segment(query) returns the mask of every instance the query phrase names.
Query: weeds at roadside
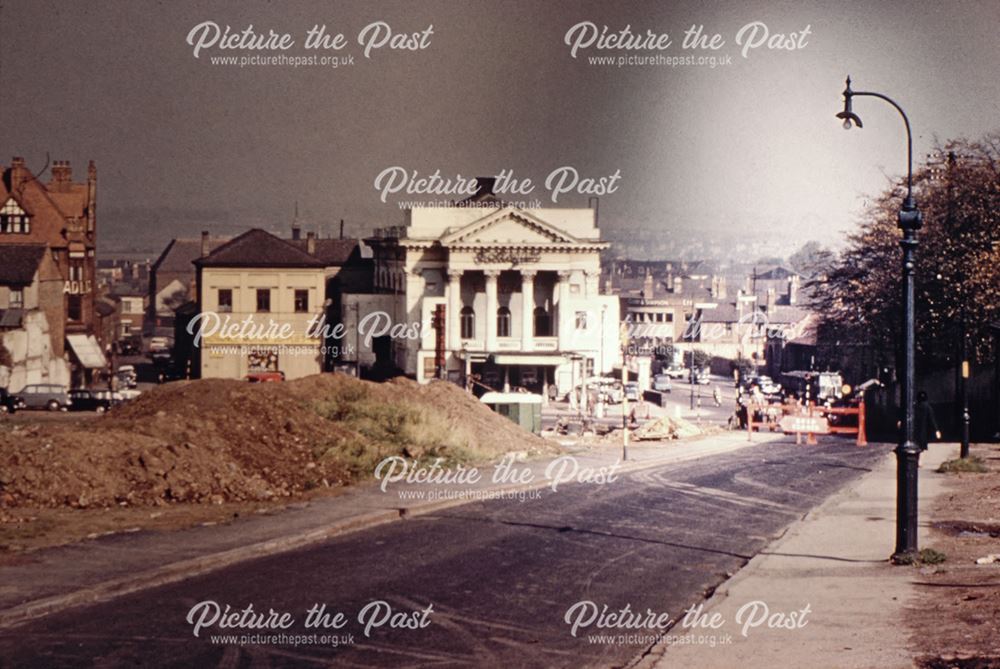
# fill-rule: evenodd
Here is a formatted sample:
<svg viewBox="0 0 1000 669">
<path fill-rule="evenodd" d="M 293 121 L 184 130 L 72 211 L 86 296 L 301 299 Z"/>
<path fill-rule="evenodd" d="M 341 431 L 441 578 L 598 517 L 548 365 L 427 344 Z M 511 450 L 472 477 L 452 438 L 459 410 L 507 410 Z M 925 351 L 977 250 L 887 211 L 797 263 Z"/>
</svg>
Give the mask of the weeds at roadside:
<svg viewBox="0 0 1000 669">
<path fill-rule="evenodd" d="M 893 557 L 892 562 L 897 565 L 910 565 L 914 566 L 925 565 L 934 565 L 944 563 L 948 557 L 943 553 L 931 548 L 926 548 L 921 550 L 916 554 L 905 554 Z"/>
<path fill-rule="evenodd" d="M 431 461 L 440 458 L 444 465 L 467 463 L 482 459 L 482 455 L 468 446 L 471 440 L 465 429 L 455 425 L 444 415 L 423 407 L 404 402 L 388 404 L 362 389 L 348 389 L 338 397 L 316 402 L 312 408 L 320 415 L 362 436 L 363 440 L 348 442 L 343 439 L 318 447 L 316 451 L 319 457 L 336 453 L 354 475 L 369 475 L 380 461 L 389 456 L 400 456 L 422 462 Z"/>
<path fill-rule="evenodd" d="M 957 473 L 961 472 L 970 473 L 985 473 L 989 471 L 988 467 L 984 463 L 981 458 L 973 456 L 968 458 L 961 458 L 949 460 L 944 462 L 938 467 L 937 471 L 941 473 Z"/>
</svg>

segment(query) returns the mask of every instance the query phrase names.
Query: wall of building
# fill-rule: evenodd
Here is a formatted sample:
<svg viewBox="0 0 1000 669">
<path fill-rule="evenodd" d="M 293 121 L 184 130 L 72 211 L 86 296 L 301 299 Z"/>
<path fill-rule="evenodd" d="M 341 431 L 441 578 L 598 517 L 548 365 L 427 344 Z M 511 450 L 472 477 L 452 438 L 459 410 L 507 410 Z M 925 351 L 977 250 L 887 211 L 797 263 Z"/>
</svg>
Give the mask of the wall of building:
<svg viewBox="0 0 1000 669">
<path fill-rule="evenodd" d="M 16 392 L 26 385 L 45 382 L 59 384 L 68 388 L 70 384 L 70 371 L 68 363 L 60 356 L 55 355 L 52 349 L 48 319 L 43 311 L 35 310 L 25 314 L 22 328 L 0 333 L 0 340 L 10 356 L 11 366 L 0 365 L 0 385 Z"/>
<path fill-rule="evenodd" d="M 322 370 L 321 339 L 309 336 L 310 319 L 318 321 L 323 312 L 325 293 L 323 269 L 203 268 L 201 278 L 201 305 L 205 336 L 200 343 L 202 349 L 200 373 L 203 378 L 243 378 L 250 370 L 251 352 L 276 352 L 278 356 L 277 369 L 291 379 L 318 373 Z M 232 312 L 220 312 L 218 297 L 220 288 L 232 290 Z M 296 289 L 308 291 L 308 311 L 300 313 L 294 309 L 294 293 Z M 257 289 L 270 289 L 270 312 L 257 312 Z M 225 331 L 224 324 L 237 324 L 249 323 L 249 328 Z M 211 326 L 217 322 L 220 326 L 214 333 Z M 206 316 L 206 312 L 217 315 L 218 319 Z M 283 334 L 276 328 L 284 328 Z"/>
</svg>

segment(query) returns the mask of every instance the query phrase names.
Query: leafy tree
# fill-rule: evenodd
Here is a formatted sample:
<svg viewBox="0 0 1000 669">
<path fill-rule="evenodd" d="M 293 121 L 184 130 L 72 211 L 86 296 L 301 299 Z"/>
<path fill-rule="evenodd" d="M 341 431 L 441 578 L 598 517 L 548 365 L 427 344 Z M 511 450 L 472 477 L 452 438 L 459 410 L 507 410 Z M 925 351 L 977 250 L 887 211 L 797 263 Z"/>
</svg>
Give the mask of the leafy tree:
<svg viewBox="0 0 1000 669">
<path fill-rule="evenodd" d="M 658 343 L 655 345 L 655 355 L 656 359 L 669 363 L 673 362 L 675 352 L 675 348 L 672 342 Z"/>
<path fill-rule="evenodd" d="M 701 369 L 710 364 L 711 360 L 711 355 L 700 349 L 694 349 L 693 353 L 694 369 Z M 683 360 L 685 364 L 690 365 L 692 358 L 692 353 L 689 351 L 685 353 Z"/>
<path fill-rule="evenodd" d="M 813 277 L 826 271 L 835 259 L 834 253 L 816 241 L 808 241 L 788 258 L 788 265 L 802 277 Z"/>
<path fill-rule="evenodd" d="M 1000 317 L 1000 134 L 992 134 L 977 142 L 957 139 L 937 148 L 926 164 L 918 166 L 914 175 L 914 194 L 924 218 L 917 255 L 916 280 L 918 354 L 926 360 L 946 361 L 954 354 L 960 323 L 964 317 L 971 355 L 978 362 L 990 358 L 989 324 Z M 894 361 L 902 329 L 900 230 L 897 226 L 897 215 L 906 185 L 895 184 L 876 198 L 866 211 L 859 230 L 849 238 L 849 245 L 826 271 L 809 282 L 814 294 L 813 306 L 820 313 L 819 342 L 829 348 L 861 345 L 874 351 L 879 366 Z"/>
</svg>

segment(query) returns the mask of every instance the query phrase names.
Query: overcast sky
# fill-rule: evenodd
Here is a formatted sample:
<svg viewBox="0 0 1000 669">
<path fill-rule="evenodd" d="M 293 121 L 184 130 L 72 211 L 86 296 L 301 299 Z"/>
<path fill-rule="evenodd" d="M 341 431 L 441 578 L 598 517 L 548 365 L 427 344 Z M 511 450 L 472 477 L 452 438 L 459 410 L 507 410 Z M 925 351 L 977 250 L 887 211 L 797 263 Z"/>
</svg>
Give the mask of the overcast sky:
<svg viewBox="0 0 1000 669">
<path fill-rule="evenodd" d="M 99 165 L 100 212 L 169 208 L 172 217 L 201 216 L 238 223 L 284 225 L 297 200 L 306 220 L 327 224 L 344 217 L 352 234 L 401 221 L 397 195 L 383 205 L 372 182 L 392 165 L 427 173 L 486 175 L 506 168 L 537 183 L 535 194 L 549 204 L 544 178 L 557 167 L 571 165 L 585 178 L 620 172 L 617 191 L 601 198 L 602 227 L 656 226 L 664 232 L 727 227 L 744 235 L 784 228 L 790 238 L 834 241 L 852 226 L 865 194 L 877 192 L 904 169 L 905 145 L 902 125 L 891 108 L 873 98 L 855 101 L 866 128 L 845 133 L 835 118 L 846 73 L 852 75 L 856 88 L 883 92 L 900 101 L 912 119 L 917 157 L 929 150 L 935 138 L 976 137 L 1000 128 L 1000 4 L 995 0 L 955 2 L 526 2 L 98 2 L 76 3 L 6 0 L 0 12 L 0 163 L 20 154 L 36 169 L 46 158 L 72 160 L 79 176 L 89 158 Z M 255 54 L 305 56 L 304 34 L 317 23 L 345 36 L 348 45 L 334 54 L 356 61 L 342 67 L 212 65 L 211 56 Z M 205 48 L 196 60 L 186 40 L 193 27 L 203 22 L 291 34 L 296 44 L 286 51 L 258 52 Z M 574 59 L 564 39 L 571 26 L 588 21 L 616 33 L 629 24 L 635 33 L 667 33 L 674 44 L 662 52 L 580 49 Z M 423 50 L 375 49 L 367 60 L 356 40 L 363 27 L 384 20 L 397 33 L 416 33 L 434 26 Z M 735 36 L 742 26 L 758 21 L 772 34 L 811 31 L 797 50 L 752 49 L 744 59 Z M 725 66 L 609 66 L 588 63 L 589 56 L 654 55 L 673 57 L 712 55 L 733 60 Z M 726 41 L 716 52 L 682 49 L 683 32 L 694 24 Z M 586 204 L 585 195 L 560 197 L 559 205 Z"/>
</svg>

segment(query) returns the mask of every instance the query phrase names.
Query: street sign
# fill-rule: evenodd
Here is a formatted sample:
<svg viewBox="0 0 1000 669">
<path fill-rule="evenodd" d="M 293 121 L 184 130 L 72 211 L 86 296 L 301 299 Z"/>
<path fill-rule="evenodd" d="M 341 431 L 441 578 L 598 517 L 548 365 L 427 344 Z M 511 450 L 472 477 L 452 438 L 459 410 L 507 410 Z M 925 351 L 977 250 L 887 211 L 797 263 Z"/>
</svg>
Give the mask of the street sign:
<svg viewBox="0 0 1000 669">
<path fill-rule="evenodd" d="M 788 415 L 781 419 L 780 426 L 783 432 L 788 433 L 798 433 L 827 434 L 830 430 L 828 422 L 825 416 L 819 415 L 810 416 L 808 415 Z"/>
</svg>

